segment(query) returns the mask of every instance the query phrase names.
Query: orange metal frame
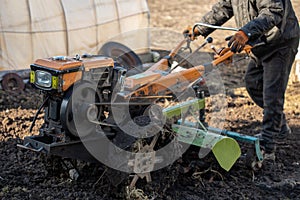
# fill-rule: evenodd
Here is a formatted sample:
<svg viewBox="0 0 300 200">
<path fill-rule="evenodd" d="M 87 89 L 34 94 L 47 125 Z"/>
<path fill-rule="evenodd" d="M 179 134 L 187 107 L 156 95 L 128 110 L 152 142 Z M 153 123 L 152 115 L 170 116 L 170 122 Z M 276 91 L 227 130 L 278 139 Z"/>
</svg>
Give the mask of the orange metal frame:
<svg viewBox="0 0 300 200">
<path fill-rule="evenodd" d="M 161 60 L 146 71 L 142 73 L 144 75 L 139 74 L 135 76 L 126 78 L 125 83 L 130 81 L 130 87 L 133 91 L 126 95 L 127 98 L 150 98 L 151 96 L 155 97 L 172 93 L 169 88 L 173 89 L 176 88 L 176 91 L 180 90 L 184 90 L 190 84 L 182 84 L 185 83 L 191 83 L 195 81 L 200 77 L 204 75 L 205 69 L 204 65 L 195 66 L 195 67 L 178 72 L 172 73 L 165 75 L 169 69 L 168 62 L 168 58 L 164 58 Z M 216 66 L 221 63 L 231 58 L 234 54 L 234 52 L 230 51 L 230 48 L 224 48 L 216 57 L 211 63 L 212 66 Z M 173 49 L 169 55 L 172 59 L 178 52 L 182 45 L 186 43 L 188 39 L 184 39 Z M 246 45 L 244 49 L 249 54 L 252 47 L 250 45 Z M 155 74 L 158 76 L 150 76 L 153 78 L 149 79 L 148 78 L 150 74 Z M 178 85 L 181 87 L 174 87 Z"/>
</svg>

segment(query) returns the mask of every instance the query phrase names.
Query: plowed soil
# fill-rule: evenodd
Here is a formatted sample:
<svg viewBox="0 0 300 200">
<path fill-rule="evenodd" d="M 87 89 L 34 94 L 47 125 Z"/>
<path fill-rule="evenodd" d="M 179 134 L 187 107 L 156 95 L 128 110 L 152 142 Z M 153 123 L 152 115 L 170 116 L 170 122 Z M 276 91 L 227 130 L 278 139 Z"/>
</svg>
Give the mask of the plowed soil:
<svg viewBox="0 0 300 200">
<path fill-rule="evenodd" d="M 227 172 L 220 168 L 213 156 L 209 155 L 202 159 L 198 158 L 197 149 L 192 149 L 172 165 L 152 173 L 152 182 L 148 183 L 144 180 L 138 180 L 135 190 L 127 190 L 133 176 L 126 176 L 121 184 L 115 186 L 108 180 L 117 177 L 103 166 L 78 161 L 78 168 L 81 177 L 76 181 L 72 180 L 66 170 L 56 162 L 57 158 L 48 158 L 41 154 L 17 148 L 17 144 L 22 144 L 22 139 L 30 135 L 29 128 L 36 112 L 41 102 L 41 95 L 27 84 L 24 92 L 20 94 L 0 91 L 0 199 L 139 199 L 176 199 L 180 200 L 203 199 L 300 199 L 300 83 L 290 83 L 286 93 L 285 111 L 292 133 L 287 139 L 277 141 L 276 161 L 265 161 L 260 169 L 254 170 L 246 167 L 243 155 L 237 162 L 231 170 Z M 262 110 L 252 102 L 244 88 L 243 77 L 246 67 L 245 61 L 226 67 L 220 68 L 226 91 L 227 106 L 224 124 L 224 128 L 244 134 L 253 135 L 259 132 L 262 118 Z M 162 27 L 181 32 L 186 26 L 192 24 L 211 8 L 213 1 L 204 0 L 200 1 L 188 0 L 179 1 L 153 0 L 148 2 L 151 13 L 151 27 Z M 219 32 L 213 34 L 216 46 L 225 44 L 223 38 L 232 33 L 228 32 Z M 38 134 L 38 128 L 43 122 L 42 115 L 39 115 L 32 134 Z M 208 99 L 207 106 L 207 121 L 211 120 L 211 111 L 214 106 Z M 299 1 L 293 0 L 294 6 L 299 18 L 300 5 Z M 252 146 L 241 144 L 243 154 Z M 226 25 L 234 27 L 235 22 L 231 21 Z"/>
</svg>

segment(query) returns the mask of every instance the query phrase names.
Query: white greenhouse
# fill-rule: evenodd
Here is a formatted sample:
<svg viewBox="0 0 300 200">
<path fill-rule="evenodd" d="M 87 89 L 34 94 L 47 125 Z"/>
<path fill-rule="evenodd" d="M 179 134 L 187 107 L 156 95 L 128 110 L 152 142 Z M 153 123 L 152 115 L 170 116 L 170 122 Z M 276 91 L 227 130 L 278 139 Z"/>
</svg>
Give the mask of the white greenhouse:
<svg viewBox="0 0 300 200">
<path fill-rule="evenodd" d="M 67 55 L 72 56 L 85 53 L 97 54 L 102 45 L 111 38 L 120 34 L 136 30 L 145 29 L 149 27 L 149 10 L 146 0 L 0 0 L 0 71 L 20 70 L 27 69 L 32 62 L 38 58 L 60 55 Z M 149 45 L 149 34 L 145 31 L 141 31 L 135 39 L 130 48 L 134 48 L 135 43 L 147 48 Z M 5 76 L 1 73 L 0 80 Z"/>
</svg>

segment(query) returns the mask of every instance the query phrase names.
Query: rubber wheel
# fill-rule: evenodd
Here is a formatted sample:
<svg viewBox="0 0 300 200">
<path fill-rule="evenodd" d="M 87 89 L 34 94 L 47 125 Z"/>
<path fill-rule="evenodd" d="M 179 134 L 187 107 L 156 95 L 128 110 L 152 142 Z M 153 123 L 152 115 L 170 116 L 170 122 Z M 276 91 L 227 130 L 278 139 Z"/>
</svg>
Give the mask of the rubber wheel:
<svg viewBox="0 0 300 200">
<path fill-rule="evenodd" d="M 7 74 L 3 76 L 1 84 L 3 89 L 3 90 L 7 91 L 20 92 L 24 90 L 25 86 L 25 85 L 22 78 L 17 74 L 15 73 L 7 73 Z"/>
<path fill-rule="evenodd" d="M 138 55 L 132 50 L 128 47 L 120 43 L 116 42 L 107 42 L 100 48 L 99 53 L 99 54 L 113 58 L 116 61 L 123 67 L 128 70 L 136 69 L 142 71 L 143 66 L 142 68 L 143 63 L 142 62 Z"/>
<path fill-rule="evenodd" d="M 101 107 L 92 107 L 89 105 L 100 101 L 100 96 L 93 85 L 89 83 L 84 82 L 74 85 L 74 87 L 67 92 L 64 97 L 61 106 L 60 117 L 63 127 L 67 132 L 69 134 L 76 137 L 85 137 L 93 133 L 95 133 L 96 129 L 96 124 L 91 121 L 97 121 L 101 116 L 102 112 Z"/>
</svg>

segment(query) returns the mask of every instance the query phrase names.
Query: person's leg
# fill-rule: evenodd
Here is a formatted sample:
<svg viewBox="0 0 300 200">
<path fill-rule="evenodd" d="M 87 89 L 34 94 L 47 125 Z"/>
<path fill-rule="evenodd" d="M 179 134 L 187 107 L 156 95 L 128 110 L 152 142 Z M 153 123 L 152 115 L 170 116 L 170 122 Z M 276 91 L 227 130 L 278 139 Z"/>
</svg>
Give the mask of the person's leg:
<svg viewBox="0 0 300 200">
<path fill-rule="evenodd" d="M 286 124 L 285 116 L 283 112 L 285 91 L 287 86 L 289 76 L 291 68 L 293 62 L 295 57 L 295 53 L 294 49 L 290 47 L 281 48 L 272 55 L 262 61 L 262 65 L 264 70 L 263 77 L 263 110 L 264 108 L 263 125 L 262 138 L 267 152 L 272 152 L 275 146 L 274 143 L 273 138 L 279 134 L 281 130 Z"/>
<path fill-rule="evenodd" d="M 285 114 L 283 112 L 283 115 L 281 123 L 281 130 L 279 134 L 274 136 L 276 137 L 274 138 L 279 139 L 285 139 L 290 133 L 291 135 L 291 130 L 289 126 L 288 125 Z"/>
<path fill-rule="evenodd" d="M 245 77 L 245 82 L 247 91 L 251 98 L 256 104 L 262 108 L 264 103 L 263 100 L 263 72 L 264 74 L 263 68 L 261 65 L 257 64 L 256 60 L 252 58 L 249 63 L 247 71 Z M 274 137 L 278 139 L 283 139 L 287 137 L 291 132 L 291 131 L 286 121 L 286 118 L 284 113 L 283 112 L 281 123 L 281 129 L 279 134 Z"/>
<path fill-rule="evenodd" d="M 255 59 L 253 58 L 252 57 L 248 65 L 247 71 L 245 75 L 245 83 L 247 91 L 250 96 L 255 103 L 262 108 L 263 108 L 263 67 L 257 63 Z"/>
</svg>

